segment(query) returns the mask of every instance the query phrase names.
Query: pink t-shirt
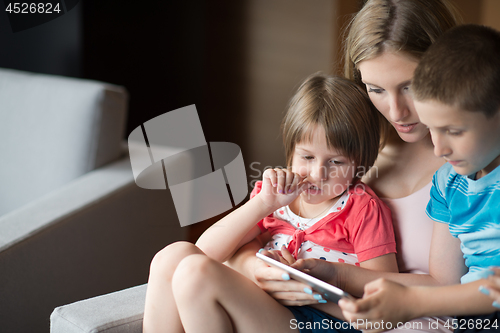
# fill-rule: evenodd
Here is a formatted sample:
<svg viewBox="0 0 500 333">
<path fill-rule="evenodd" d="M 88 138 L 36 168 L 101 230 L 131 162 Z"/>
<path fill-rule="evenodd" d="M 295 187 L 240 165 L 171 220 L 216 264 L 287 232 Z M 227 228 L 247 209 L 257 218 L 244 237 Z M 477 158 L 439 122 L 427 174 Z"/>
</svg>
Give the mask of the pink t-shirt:
<svg viewBox="0 0 500 333">
<path fill-rule="evenodd" d="M 426 215 L 425 210 L 430 198 L 430 189 L 433 184 L 429 183 L 421 189 L 406 197 L 394 199 L 385 198 L 381 198 L 389 207 L 392 212 L 392 218 L 396 237 L 397 251 L 397 261 L 400 272 L 429 274 L 429 256 L 431 240 L 433 228 L 433 221 Z"/>
</svg>

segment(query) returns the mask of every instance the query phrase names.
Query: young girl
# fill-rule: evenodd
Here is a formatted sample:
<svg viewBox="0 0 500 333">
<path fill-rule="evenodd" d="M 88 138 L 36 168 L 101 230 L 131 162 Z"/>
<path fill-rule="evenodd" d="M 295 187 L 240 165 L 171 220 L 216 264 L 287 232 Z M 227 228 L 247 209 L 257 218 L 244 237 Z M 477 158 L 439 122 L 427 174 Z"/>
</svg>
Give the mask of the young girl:
<svg viewBox="0 0 500 333">
<path fill-rule="evenodd" d="M 379 144 L 378 119 L 364 92 L 348 79 L 317 74 L 306 79 L 292 99 L 283 123 L 283 135 L 288 169 L 269 169 L 264 172 L 263 181 L 257 184 L 248 202 L 209 228 L 195 244 L 179 242 L 168 246 L 156 255 L 151 265 L 144 317 L 144 332 L 286 332 L 305 325 L 319 323 L 325 318 L 335 320 L 332 314 L 340 314 L 338 307 L 323 300 L 305 284 L 303 288 L 317 304 L 300 307 L 285 307 L 248 279 L 221 263 L 231 257 L 239 248 L 267 230 L 275 237 L 266 247 L 280 254 L 274 256 L 287 263 L 293 263 L 296 259 L 313 258 L 354 264 L 371 269 L 397 272 L 395 254 L 395 243 L 390 211 L 359 178 L 373 165 L 377 155 Z"/>
</svg>

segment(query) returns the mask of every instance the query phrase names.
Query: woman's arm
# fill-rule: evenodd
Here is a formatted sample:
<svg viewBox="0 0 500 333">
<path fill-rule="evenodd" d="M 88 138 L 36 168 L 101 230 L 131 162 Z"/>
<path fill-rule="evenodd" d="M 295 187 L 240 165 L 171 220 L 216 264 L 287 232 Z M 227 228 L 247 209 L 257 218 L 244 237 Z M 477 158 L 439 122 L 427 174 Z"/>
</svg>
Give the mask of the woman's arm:
<svg viewBox="0 0 500 333">
<path fill-rule="evenodd" d="M 446 223 L 434 222 L 429 259 L 429 268 L 431 277 L 437 282 L 435 284 L 441 285 L 456 284 L 460 283 L 460 278 L 467 273 L 467 268 L 465 265 L 465 261 L 460 247 L 461 243 L 459 239 L 452 236 Z"/>
<path fill-rule="evenodd" d="M 225 264 L 244 275 L 255 283 L 279 302 L 285 305 L 304 305 L 317 304 L 318 300 L 311 295 L 304 292 L 304 288 L 308 287 L 307 285 L 294 280 L 285 280 L 283 277 L 283 271 L 277 268 L 271 267 L 255 256 L 255 254 L 270 238 L 268 233 L 266 233 L 256 239 L 241 247 Z"/>
<path fill-rule="evenodd" d="M 391 260 L 390 256 L 383 256 L 366 261 L 360 267 L 339 263 L 334 263 L 313 259 L 299 260 L 291 266 L 298 269 L 307 271 L 311 274 L 356 296 L 362 297 L 366 284 L 381 278 L 409 286 L 438 286 L 443 284 L 458 283 L 460 278 L 465 273 L 465 267 L 460 248 L 460 242 L 450 234 L 446 225 L 436 222 L 431 248 L 431 270 L 435 277 L 431 274 L 420 274 L 398 273 L 388 265 L 381 263 L 383 267 L 389 267 L 391 272 L 376 270 L 380 261 Z M 281 271 L 268 267 L 255 268 L 255 261 L 251 265 L 247 265 L 246 273 L 266 291 L 279 301 L 291 305 L 291 300 L 295 300 L 293 305 L 311 304 L 311 297 L 303 292 L 303 285 L 289 281 L 284 281 L 281 277 Z M 258 244 L 248 256 L 250 260 L 256 260 L 254 255 L 258 248 Z M 450 275 L 445 275 L 446 270 Z M 238 261 L 243 262 L 240 257 Z"/>
<path fill-rule="evenodd" d="M 259 251 L 259 249 L 263 247 L 265 243 L 260 237 L 256 237 L 255 239 L 244 245 L 237 250 L 225 263 L 228 266 L 242 274 L 251 280 L 255 283 L 257 282 L 255 275 L 256 262 L 258 258 L 254 254 Z M 267 234 L 262 234 L 263 236 Z"/>
<path fill-rule="evenodd" d="M 389 253 L 384 255 L 364 261 L 360 263 L 360 267 L 370 270 L 377 271 L 390 272 L 397 273 L 399 272 L 396 259 L 395 253 Z"/>
</svg>

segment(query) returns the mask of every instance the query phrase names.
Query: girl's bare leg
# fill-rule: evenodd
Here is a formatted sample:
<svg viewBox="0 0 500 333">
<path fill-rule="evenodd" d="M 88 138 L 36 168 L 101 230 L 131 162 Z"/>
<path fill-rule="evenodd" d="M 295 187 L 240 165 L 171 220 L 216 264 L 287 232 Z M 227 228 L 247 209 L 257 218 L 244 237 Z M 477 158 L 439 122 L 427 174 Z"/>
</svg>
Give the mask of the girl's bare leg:
<svg viewBox="0 0 500 333">
<path fill-rule="evenodd" d="M 236 271 L 205 256 L 193 254 L 180 262 L 174 274 L 172 281 L 173 292 L 175 300 L 183 326 L 186 332 L 211 332 L 218 333 L 229 332 L 248 333 L 281 332 L 291 332 L 290 322 L 294 317 L 288 309 L 281 305 L 251 281 Z"/>
<path fill-rule="evenodd" d="M 180 320 L 172 292 L 172 277 L 180 261 L 186 257 L 193 254 L 204 254 L 195 245 L 187 242 L 177 242 L 166 247 L 156 254 L 151 264 L 147 290 L 143 326 L 143 333 L 168 332 L 184 332 Z"/>
</svg>

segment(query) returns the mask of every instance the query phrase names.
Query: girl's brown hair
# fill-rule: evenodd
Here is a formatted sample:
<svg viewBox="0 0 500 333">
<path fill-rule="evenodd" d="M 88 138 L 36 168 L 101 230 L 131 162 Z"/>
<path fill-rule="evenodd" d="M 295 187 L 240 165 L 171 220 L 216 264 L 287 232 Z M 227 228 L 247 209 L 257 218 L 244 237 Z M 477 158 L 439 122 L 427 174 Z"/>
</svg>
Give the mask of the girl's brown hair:
<svg viewBox="0 0 500 333">
<path fill-rule="evenodd" d="M 292 98 L 282 124 L 283 136 L 287 167 L 291 166 L 296 143 L 310 140 L 316 126 L 321 126 L 325 132 L 328 148 L 337 149 L 354 161 L 357 167 L 366 172 L 373 164 L 377 157 L 380 140 L 378 118 L 378 112 L 373 108 L 365 91 L 350 80 L 340 77 L 316 73 L 305 80 Z"/>
<path fill-rule="evenodd" d="M 419 60 L 430 45 L 441 35 L 446 31 L 462 22 L 461 16 L 455 7 L 447 0 L 368 0 L 363 7 L 354 17 L 346 28 L 348 33 L 344 43 L 344 75 L 364 88 L 359 70 L 357 66 L 361 61 L 372 59 L 380 55 L 385 51 L 402 52 L 414 59 Z M 389 124 L 380 114 L 381 132 L 383 141 L 388 137 Z"/>
</svg>

